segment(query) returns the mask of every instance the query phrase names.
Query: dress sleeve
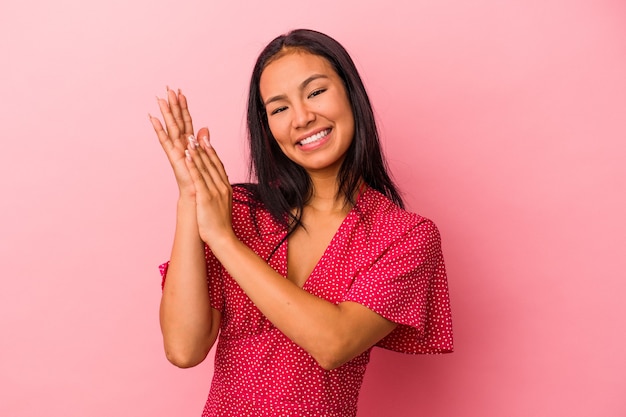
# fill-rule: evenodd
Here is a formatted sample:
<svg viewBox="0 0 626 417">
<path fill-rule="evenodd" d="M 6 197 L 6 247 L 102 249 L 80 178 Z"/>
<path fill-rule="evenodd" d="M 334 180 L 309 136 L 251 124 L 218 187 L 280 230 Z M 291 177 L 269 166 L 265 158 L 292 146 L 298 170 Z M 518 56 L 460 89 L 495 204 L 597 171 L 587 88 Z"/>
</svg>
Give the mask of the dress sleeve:
<svg viewBox="0 0 626 417">
<path fill-rule="evenodd" d="M 207 271 L 207 280 L 209 291 L 211 306 L 221 312 L 224 310 L 224 282 L 223 284 L 224 268 L 213 254 L 206 244 L 205 246 L 205 255 Z M 161 285 L 161 289 L 163 290 L 169 265 L 169 261 L 159 265 L 159 270 L 162 278 Z"/>
<path fill-rule="evenodd" d="M 356 277 L 352 286 L 346 295 L 345 300 L 360 303 L 389 320 L 399 324 L 394 331 L 377 343 L 377 346 L 404 353 L 444 353 L 451 352 L 453 347 L 451 317 L 447 279 L 441 248 L 440 235 L 435 225 L 429 220 L 423 219 L 382 251 L 370 266 Z"/>
</svg>

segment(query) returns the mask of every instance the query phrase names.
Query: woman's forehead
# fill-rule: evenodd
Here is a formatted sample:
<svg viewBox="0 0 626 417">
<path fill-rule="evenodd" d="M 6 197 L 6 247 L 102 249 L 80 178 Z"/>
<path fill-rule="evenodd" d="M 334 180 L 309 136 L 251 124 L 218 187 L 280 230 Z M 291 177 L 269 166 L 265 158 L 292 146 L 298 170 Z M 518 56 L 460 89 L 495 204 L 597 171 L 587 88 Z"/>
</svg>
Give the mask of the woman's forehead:
<svg viewBox="0 0 626 417">
<path fill-rule="evenodd" d="M 324 57 L 300 50 L 294 50 L 271 61 L 265 68 L 261 74 L 260 86 L 262 90 L 269 87 L 277 87 L 281 86 L 285 87 L 291 84 L 297 84 L 314 74 L 318 73 L 332 77 L 338 76 L 329 61 Z"/>
</svg>

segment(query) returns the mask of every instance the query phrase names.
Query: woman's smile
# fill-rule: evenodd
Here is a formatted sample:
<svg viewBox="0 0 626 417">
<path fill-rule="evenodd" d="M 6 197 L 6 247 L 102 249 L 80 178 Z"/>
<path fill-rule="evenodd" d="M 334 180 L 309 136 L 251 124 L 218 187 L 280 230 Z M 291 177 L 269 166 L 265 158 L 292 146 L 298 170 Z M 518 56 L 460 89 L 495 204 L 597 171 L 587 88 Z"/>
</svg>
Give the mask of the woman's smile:
<svg viewBox="0 0 626 417">
<path fill-rule="evenodd" d="M 298 142 L 298 143 L 302 149 L 313 149 L 324 143 L 329 139 L 329 135 L 332 129 L 325 129 L 317 133 L 313 134 Z"/>
</svg>

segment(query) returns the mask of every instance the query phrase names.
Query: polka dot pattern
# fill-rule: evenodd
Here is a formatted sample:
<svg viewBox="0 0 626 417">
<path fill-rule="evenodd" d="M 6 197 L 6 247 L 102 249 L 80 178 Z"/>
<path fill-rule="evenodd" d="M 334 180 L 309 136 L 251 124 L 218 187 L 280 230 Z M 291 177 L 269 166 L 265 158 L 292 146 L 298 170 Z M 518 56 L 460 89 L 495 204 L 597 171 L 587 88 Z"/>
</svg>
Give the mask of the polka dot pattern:
<svg viewBox="0 0 626 417">
<path fill-rule="evenodd" d="M 402 210 L 377 191 L 368 188 L 362 194 L 340 227 L 317 265 L 303 286 L 306 291 L 337 304 L 346 301 L 358 302 L 399 325 L 393 332 L 379 342 L 377 346 L 396 351 L 415 354 L 451 352 L 453 348 L 451 318 L 447 283 L 438 230 L 430 220 Z M 320 367 L 308 353 L 291 341 L 267 320 L 207 249 L 207 263 L 212 306 L 222 312 L 222 322 L 215 360 L 215 371 L 208 399 L 202 417 L 250 416 L 269 417 L 286 416 L 355 417 L 359 391 L 370 355 L 371 348 L 337 369 L 327 371 Z M 240 202 L 250 198 L 240 189 L 235 187 L 233 214 L 233 227 L 237 236 L 260 256 L 266 260 L 287 232 L 262 209 L 254 213 L 260 228 L 260 236 L 252 221 L 250 206 Z M 286 277 L 288 241 L 284 241 L 268 262 L 277 272 Z M 163 277 L 167 268 L 166 264 L 162 266 Z"/>
</svg>

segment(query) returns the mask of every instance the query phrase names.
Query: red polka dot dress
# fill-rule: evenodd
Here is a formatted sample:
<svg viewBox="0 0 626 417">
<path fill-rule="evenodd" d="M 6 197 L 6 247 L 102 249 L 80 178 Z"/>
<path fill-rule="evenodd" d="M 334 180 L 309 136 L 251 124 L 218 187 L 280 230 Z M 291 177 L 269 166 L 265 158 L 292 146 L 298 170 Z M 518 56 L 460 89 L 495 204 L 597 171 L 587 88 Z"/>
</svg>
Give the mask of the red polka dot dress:
<svg viewBox="0 0 626 417">
<path fill-rule="evenodd" d="M 452 330 L 447 283 L 438 230 L 430 220 L 401 209 L 377 191 L 367 187 L 342 223 L 320 260 L 303 286 L 304 290 L 336 304 L 346 301 L 357 302 L 399 325 L 376 346 L 406 353 L 443 353 L 452 351 Z M 309 354 L 290 340 L 259 311 L 207 248 L 208 277 L 212 306 L 222 312 L 221 328 L 215 358 L 214 376 L 202 417 L 231 417 L 235 416 L 284 417 L 345 417 L 356 416 L 357 400 L 371 349 L 363 353 L 340 367 L 330 371 L 322 369 Z M 267 211 L 251 208 L 247 192 L 234 186 L 233 227 L 237 236 L 279 273 L 286 277 L 288 244 L 285 229 L 274 221 Z M 161 267 L 163 276 L 168 268 L 166 264 Z M 256 218 L 258 230 L 252 219 Z"/>
</svg>

